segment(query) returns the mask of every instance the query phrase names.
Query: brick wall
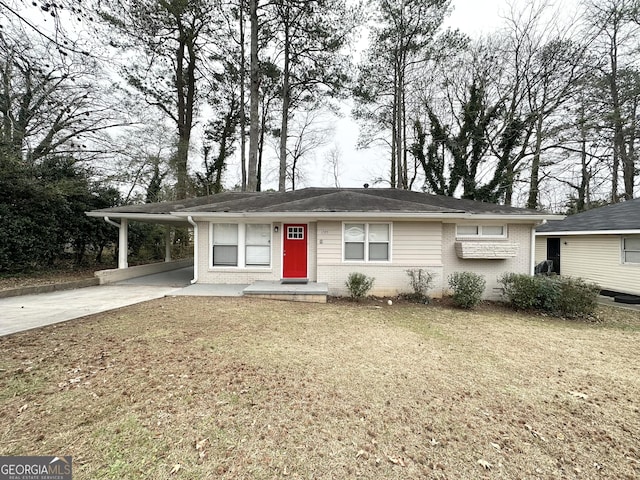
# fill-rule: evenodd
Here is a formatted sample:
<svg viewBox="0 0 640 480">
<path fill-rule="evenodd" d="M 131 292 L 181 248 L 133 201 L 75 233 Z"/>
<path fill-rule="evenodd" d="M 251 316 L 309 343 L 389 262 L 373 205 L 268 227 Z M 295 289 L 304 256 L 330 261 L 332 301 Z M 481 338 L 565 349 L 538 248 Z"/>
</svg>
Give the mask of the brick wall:
<svg viewBox="0 0 640 480">
<path fill-rule="evenodd" d="M 532 225 L 508 224 L 508 236 L 503 242 L 507 244 L 518 244 L 517 256 L 506 259 L 462 259 L 457 256 L 455 246 L 456 242 L 455 231 L 455 224 L 443 224 L 442 255 L 445 279 L 443 288 L 448 289 L 447 277 L 455 272 L 470 271 L 484 276 L 486 281 L 485 298 L 490 299 L 500 299 L 498 277 L 505 272 L 524 273 L 529 275 L 531 267 L 531 245 Z M 491 239 L 486 242 L 494 245 L 501 242 Z M 481 241 L 473 239 L 472 243 L 481 243 Z"/>
</svg>

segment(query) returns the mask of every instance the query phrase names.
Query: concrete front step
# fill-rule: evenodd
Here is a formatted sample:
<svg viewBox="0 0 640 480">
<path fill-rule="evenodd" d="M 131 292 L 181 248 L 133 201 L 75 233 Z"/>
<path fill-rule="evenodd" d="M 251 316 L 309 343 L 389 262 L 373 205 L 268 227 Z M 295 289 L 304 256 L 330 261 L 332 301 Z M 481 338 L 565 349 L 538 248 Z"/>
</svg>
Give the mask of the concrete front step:
<svg viewBox="0 0 640 480">
<path fill-rule="evenodd" d="M 257 281 L 243 290 L 243 295 L 258 298 L 262 298 L 278 300 L 294 301 L 318 303 L 326 303 L 328 292 L 328 285 L 325 283 L 317 283 L 313 282 L 302 284 L 284 284 L 279 282 Z"/>
</svg>

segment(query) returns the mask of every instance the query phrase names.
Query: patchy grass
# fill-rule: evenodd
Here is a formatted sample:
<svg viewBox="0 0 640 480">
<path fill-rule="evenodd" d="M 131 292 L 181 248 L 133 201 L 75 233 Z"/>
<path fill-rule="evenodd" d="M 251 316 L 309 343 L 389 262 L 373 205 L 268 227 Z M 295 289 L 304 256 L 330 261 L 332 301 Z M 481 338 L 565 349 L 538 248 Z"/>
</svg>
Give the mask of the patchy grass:
<svg viewBox="0 0 640 480">
<path fill-rule="evenodd" d="M 602 309 L 598 322 L 582 323 L 523 315 L 487 305 L 472 313 L 437 306 L 331 303 L 324 305 L 253 300 L 179 297 L 163 299 L 0 339 L 0 455 L 55 454 L 73 455 L 75 479 L 176 479 L 357 478 L 531 478 L 637 478 L 640 474 L 640 313 L 616 309 Z"/>
</svg>

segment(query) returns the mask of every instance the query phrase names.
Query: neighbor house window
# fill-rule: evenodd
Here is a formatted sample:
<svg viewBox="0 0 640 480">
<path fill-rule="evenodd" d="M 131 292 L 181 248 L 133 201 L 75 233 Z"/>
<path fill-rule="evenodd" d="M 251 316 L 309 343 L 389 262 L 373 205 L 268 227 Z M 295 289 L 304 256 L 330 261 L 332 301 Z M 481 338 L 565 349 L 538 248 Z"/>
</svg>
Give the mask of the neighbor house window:
<svg viewBox="0 0 640 480">
<path fill-rule="evenodd" d="M 623 238 L 623 263 L 627 263 L 640 264 L 640 236 L 636 236 L 634 237 L 627 237 Z"/>
<path fill-rule="evenodd" d="M 270 265 L 271 241 L 271 226 L 267 224 L 247 224 L 245 238 L 245 264 L 248 266 L 266 266 Z"/>
<path fill-rule="evenodd" d="M 470 238 L 506 238 L 506 232 L 507 230 L 505 225 L 456 225 L 456 237 L 461 238 L 465 237 Z"/>
<path fill-rule="evenodd" d="M 238 266 L 238 224 L 213 224 L 213 266 Z"/>
<path fill-rule="evenodd" d="M 388 261 L 390 257 L 390 224 L 344 223 L 344 259 L 352 261 Z"/>
</svg>

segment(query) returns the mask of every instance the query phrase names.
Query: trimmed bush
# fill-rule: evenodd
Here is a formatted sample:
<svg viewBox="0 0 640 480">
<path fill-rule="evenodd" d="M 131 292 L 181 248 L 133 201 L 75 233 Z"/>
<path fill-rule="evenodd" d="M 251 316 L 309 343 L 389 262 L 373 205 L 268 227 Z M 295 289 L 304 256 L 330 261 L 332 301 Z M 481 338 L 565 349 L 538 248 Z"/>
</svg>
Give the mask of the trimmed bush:
<svg viewBox="0 0 640 480">
<path fill-rule="evenodd" d="M 409 282 L 413 292 L 404 295 L 408 300 L 420 303 L 429 303 L 430 299 L 428 292 L 433 285 L 433 281 L 435 277 L 435 274 L 420 268 L 421 269 L 409 269 L 405 271 L 409 277 Z"/>
<path fill-rule="evenodd" d="M 588 283 L 581 279 L 557 276 L 537 276 L 533 277 L 525 274 L 512 274 L 506 274 L 499 278 L 499 282 L 503 287 L 503 295 L 515 309 L 524 310 L 534 309 L 555 315 L 568 318 L 587 317 L 593 314 L 597 305 L 597 298 L 600 289 L 597 285 Z"/>
<path fill-rule="evenodd" d="M 532 276 L 524 274 L 506 273 L 497 280 L 503 287 L 503 294 L 514 308 L 518 310 L 523 310 L 536 309 L 544 311 L 554 311 L 559 291 L 556 284 L 558 277 L 538 276 Z"/>
<path fill-rule="evenodd" d="M 453 289 L 454 293 L 452 297 L 455 305 L 459 307 L 469 309 L 474 307 L 481 302 L 486 283 L 484 277 L 473 272 L 455 272 L 449 276 L 448 280 L 449 286 Z"/>
<path fill-rule="evenodd" d="M 358 272 L 354 272 L 349 274 L 347 281 L 345 283 L 350 293 L 351 297 L 357 300 L 365 297 L 372 287 L 375 279 L 364 274 Z"/>
<path fill-rule="evenodd" d="M 560 292 L 557 298 L 556 311 L 559 315 L 569 318 L 586 317 L 590 316 L 594 314 L 597 306 L 597 301 L 600 290 L 599 286 L 585 281 L 579 278 L 559 277 Z"/>
</svg>

